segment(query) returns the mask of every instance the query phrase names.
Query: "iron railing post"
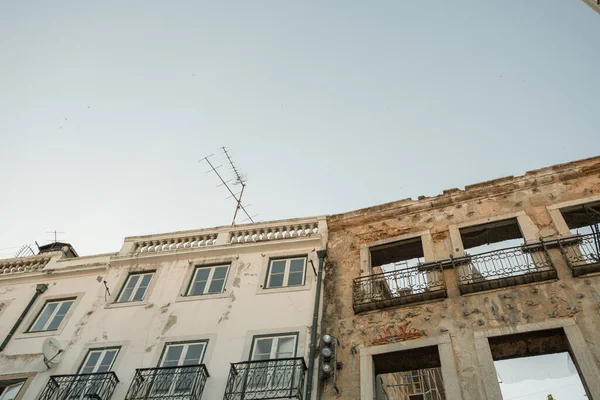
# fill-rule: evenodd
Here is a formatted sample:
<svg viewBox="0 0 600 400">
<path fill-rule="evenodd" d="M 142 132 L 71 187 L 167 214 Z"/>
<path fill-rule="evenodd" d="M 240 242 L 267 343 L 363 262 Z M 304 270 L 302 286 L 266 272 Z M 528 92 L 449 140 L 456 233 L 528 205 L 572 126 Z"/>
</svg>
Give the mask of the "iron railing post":
<svg viewBox="0 0 600 400">
<path fill-rule="evenodd" d="M 295 362 L 293 362 L 292 367 L 291 376 L 290 389 L 289 393 L 289 397 L 292 398 L 294 386 L 294 375 L 296 367 Z"/>
<path fill-rule="evenodd" d="M 555 269 L 555 267 L 547 248 L 546 244 L 541 236 L 540 236 L 539 240 L 542 245 L 544 251 L 545 257 L 550 266 Z M 535 265 L 535 259 L 534 261 L 534 267 Z"/>
<path fill-rule="evenodd" d="M 572 266 L 570 258 L 566 252 L 566 251 L 563 245 L 563 242 L 560 238 L 556 241 L 558 241 L 559 248 L 563 257 L 563 258 L 567 264 L 567 265 L 571 271 L 571 274 L 573 271 L 573 266 Z"/>
<path fill-rule="evenodd" d="M 245 368 L 243 371 L 243 380 L 241 398 L 242 400 L 244 399 L 246 390 L 247 382 L 249 374 L 249 372 L 248 368 Z"/>
<path fill-rule="evenodd" d="M 459 287 L 460 283 L 460 271 L 457 271 L 456 269 L 456 265 L 455 263 L 453 254 L 449 254 L 449 258 L 451 262 L 453 270 L 454 270 L 457 287 Z"/>
</svg>

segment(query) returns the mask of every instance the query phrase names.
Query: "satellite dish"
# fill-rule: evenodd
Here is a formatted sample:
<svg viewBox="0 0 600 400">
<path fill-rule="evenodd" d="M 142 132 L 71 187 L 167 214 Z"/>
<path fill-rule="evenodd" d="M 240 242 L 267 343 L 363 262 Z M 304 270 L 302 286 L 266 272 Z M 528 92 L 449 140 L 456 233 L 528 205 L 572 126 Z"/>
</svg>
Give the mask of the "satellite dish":
<svg viewBox="0 0 600 400">
<path fill-rule="evenodd" d="M 48 368 L 60 361 L 63 351 L 60 346 L 59 342 L 53 338 L 48 338 L 44 340 L 42 347 L 42 351 L 44 358 L 44 362 Z"/>
</svg>

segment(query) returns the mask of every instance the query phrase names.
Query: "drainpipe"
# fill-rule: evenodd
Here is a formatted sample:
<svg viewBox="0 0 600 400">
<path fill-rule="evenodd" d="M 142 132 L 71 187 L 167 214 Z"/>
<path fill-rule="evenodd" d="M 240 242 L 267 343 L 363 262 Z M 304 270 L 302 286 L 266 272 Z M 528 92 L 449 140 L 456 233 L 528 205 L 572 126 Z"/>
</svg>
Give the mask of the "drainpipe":
<svg viewBox="0 0 600 400">
<path fill-rule="evenodd" d="M 324 260 L 326 256 L 326 250 L 318 250 L 317 254 L 319 258 L 319 265 L 315 298 L 313 317 L 313 321 L 311 329 L 311 339 L 308 370 L 307 383 L 305 396 L 305 400 L 311 400 L 311 396 L 313 380 L 313 374 L 317 341 L 318 316 L 319 316 L 320 299 L 322 280 Z"/>
<path fill-rule="evenodd" d="M 0 352 L 3 351 L 6 346 L 10 340 L 33 305 L 35 301 L 39 296 L 41 294 L 45 292 L 48 288 L 48 284 L 37 284 L 35 293 L 26 307 L 23 311 L 18 319 L 0 346 Z"/>
</svg>

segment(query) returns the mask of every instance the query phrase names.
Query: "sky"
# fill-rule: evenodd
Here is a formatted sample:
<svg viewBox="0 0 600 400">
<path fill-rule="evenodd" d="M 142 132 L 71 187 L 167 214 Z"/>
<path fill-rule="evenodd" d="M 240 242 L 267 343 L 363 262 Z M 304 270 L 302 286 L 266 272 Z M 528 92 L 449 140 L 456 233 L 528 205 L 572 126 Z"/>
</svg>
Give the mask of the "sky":
<svg viewBox="0 0 600 400">
<path fill-rule="evenodd" d="M 58 239 L 72 243 L 80 255 L 119 251 L 124 237 L 230 224 L 235 205 L 201 158 L 210 155 L 217 166 L 224 163 L 220 148 L 226 145 L 248 180 L 245 201 L 257 221 L 336 213 L 420 195 L 434 195 L 448 189 L 600 154 L 600 132 L 598 121 L 600 15 L 579 0 L 418 2 L 396 1 L 361 2 L 335 1 L 274 2 L 138 1 L 0 1 L 0 222 L 0 257 L 11 257 L 22 244 L 46 243 L 54 237 L 47 231 L 59 230 Z"/>
<path fill-rule="evenodd" d="M 586 400 L 587 398 L 583 385 L 571 357 L 568 352 L 534 356 L 525 358 L 516 358 L 493 362 L 496 370 L 503 399 L 508 400 L 547 400 L 549 394 L 556 400 Z"/>
</svg>

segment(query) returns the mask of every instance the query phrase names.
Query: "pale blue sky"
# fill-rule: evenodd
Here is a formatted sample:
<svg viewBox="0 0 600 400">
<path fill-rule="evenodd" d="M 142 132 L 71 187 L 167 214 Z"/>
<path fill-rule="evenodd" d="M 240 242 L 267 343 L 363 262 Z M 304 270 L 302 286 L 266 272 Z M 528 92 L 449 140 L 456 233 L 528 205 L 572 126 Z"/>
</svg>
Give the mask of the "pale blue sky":
<svg viewBox="0 0 600 400">
<path fill-rule="evenodd" d="M 216 181 L 197 160 L 228 145 L 248 178 L 247 201 L 260 220 L 334 213 L 423 194 L 434 195 L 446 189 L 600 154 L 599 104 L 600 82 L 600 16 L 579 0 L 487 1 L 269 2 L 59 1 L 0 1 L 0 167 L 3 191 L 0 197 L 0 256 L 12 256 L 17 245 L 48 240 L 47 230 L 56 229 L 82 254 L 118 251 L 124 236 L 230 224 L 233 205 Z"/>
</svg>

